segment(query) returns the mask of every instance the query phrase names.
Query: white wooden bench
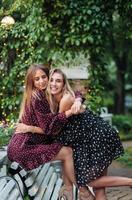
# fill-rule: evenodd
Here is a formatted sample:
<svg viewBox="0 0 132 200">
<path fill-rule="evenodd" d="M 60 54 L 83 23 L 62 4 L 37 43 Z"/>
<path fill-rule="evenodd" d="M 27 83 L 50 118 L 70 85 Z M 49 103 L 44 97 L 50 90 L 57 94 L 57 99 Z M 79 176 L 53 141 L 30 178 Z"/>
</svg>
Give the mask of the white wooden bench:
<svg viewBox="0 0 132 200">
<path fill-rule="evenodd" d="M 62 176 L 61 161 L 55 161 L 47 163 L 33 170 L 29 171 L 27 171 L 24 169 L 17 163 L 16 162 L 10 163 L 7 158 L 6 147 L 5 150 L 4 155 L 2 151 L 1 150 L 2 153 L 0 157 L 0 178 L 7 175 L 14 178 L 17 182 L 20 188 L 21 194 L 22 192 L 23 198 L 27 193 L 31 200 L 33 199 L 36 200 L 57 200 L 59 191 L 61 187 L 63 184 Z M 10 185 L 10 192 L 14 194 L 16 189 L 12 182 L 9 184 L 7 180 L 5 181 L 4 179 L 5 187 L 2 189 L 1 187 L 2 192 L 4 188 L 5 194 L 7 189 L 7 194 L 9 193 L 6 185 Z M 77 190 L 75 186 L 74 186 L 73 190 L 74 194 L 74 199 L 72 200 L 77 200 Z M 13 196 L 15 197 L 11 200 L 18 200 L 17 197 Z M 3 200 L 3 198 L 1 199 L 0 197 L 0 200 Z"/>
<path fill-rule="evenodd" d="M 18 184 L 16 180 L 10 177 L 6 176 L 1 176 L 0 179 L 0 200 L 23 200 L 23 198 L 21 192 L 21 191 Z"/>
<path fill-rule="evenodd" d="M 36 169 L 29 171 L 28 172 L 22 168 L 21 168 L 19 164 L 15 162 L 12 163 L 10 167 L 10 172 L 18 182 L 21 188 L 23 189 L 22 187 L 22 183 L 24 184 L 24 188 L 26 188 L 26 191 L 28 195 L 31 200 L 57 200 L 58 198 L 59 191 L 63 183 L 63 181 L 61 175 L 61 161 L 55 161 L 47 163 L 43 165 L 42 165 Z M 77 191 L 75 187 L 74 188 L 74 199 L 72 200 L 76 200 L 77 198 Z M 23 195 L 26 192 L 22 190 Z"/>
</svg>

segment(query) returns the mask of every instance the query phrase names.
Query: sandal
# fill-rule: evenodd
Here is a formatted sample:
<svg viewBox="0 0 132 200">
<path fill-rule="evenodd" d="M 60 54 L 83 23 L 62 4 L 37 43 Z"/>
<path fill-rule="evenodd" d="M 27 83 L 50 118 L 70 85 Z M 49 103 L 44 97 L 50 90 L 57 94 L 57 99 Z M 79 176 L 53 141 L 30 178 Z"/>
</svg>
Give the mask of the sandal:
<svg viewBox="0 0 132 200">
<path fill-rule="evenodd" d="M 66 187 L 68 186 L 63 185 L 60 190 L 59 193 L 59 195 L 58 200 L 73 200 L 73 188 L 72 190 L 68 188 Z"/>
<path fill-rule="evenodd" d="M 93 194 L 91 192 L 88 187 L 87 188 L 86 186 L 87 190 L 83 192 L 81 191 L 79 191 L 79 200 L 95 200 L 95 198 Z"/>
</svg>

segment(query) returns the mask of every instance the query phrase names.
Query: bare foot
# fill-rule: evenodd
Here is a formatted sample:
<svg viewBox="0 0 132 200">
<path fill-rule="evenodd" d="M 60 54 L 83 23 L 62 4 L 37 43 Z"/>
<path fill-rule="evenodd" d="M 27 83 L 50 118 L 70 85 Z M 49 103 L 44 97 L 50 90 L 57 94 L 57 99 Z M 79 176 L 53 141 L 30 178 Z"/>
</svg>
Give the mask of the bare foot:
<svg viewBox="0 0 132 200">
<path fill-rule="evenodd" d="M 95 198 L 93 194 L 91 192 L 88 187 L 81 187 L 79 190 L 79 200 L 95 200 Z"/>
<path fill-rule="evenodd" d="M 58 200 L 73 200 L 73 188 L 74 187 L 70 186 L 63 185 L 60 190 L 59 192 L 59 196 Z"/>
</svg>

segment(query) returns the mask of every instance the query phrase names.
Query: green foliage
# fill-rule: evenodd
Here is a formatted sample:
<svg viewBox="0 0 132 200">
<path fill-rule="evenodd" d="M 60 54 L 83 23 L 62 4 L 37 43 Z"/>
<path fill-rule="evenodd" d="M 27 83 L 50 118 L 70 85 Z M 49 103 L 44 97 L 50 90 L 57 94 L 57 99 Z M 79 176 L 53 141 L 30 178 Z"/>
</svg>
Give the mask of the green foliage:
<svg viewBox="0 0 132 200">
<path fill-rule="evenodd" d="M 122 141 L 128 141 L 132 140 L 132 130 L 128 132 L 130 133 L 127 134 L 123 131 L 119 131 L 119 134 Z"/>
<path fill-rule="evenodd" d="M 131 115 L 114 115 L 112 118 L 112 122 L 113 126 L 116 126 L 119 131 L 119 134 L 122 141 L 132 140 L 132 119 Z"/>
<path fill-rule="evenodd" d="M 132 120 L 131 116 L 127 115 L 114 115 L 112 119 L 113 125 L 114 125 L 120 130 L 124 131 L 126 135 L 127 134 L 132 130 Z"/>
<path fill-rule="evenodd" d="M 125 166 L 132 167 L 132 148 L 130 147 L 126 149 L 125 150 L 125 154 L 121 157 L 118 159 L 121 163 L 125 165 Z"/>
<path fill-rule="evenodd" d="M 27 196 L 23 198 L 25 199 L 23 200 L 29 200 L 29 197 Z"/>
<path fill-rule="evenodd" d="M 102 107 L 103 103 L 103 101 L 101 95 L 102 93 L 104 88 L 98 84 L 96 83 L 92 84 L 92 80 L 88 85 L 89 85 L 88 94 L 87 92 L 86 99 L 86 106 L 92 110 L 92 111 L 97 112 L 98 112 L 99 108 Z"/>
<path fill-rule="evenodd" d="M 102 98 L 104 94 L 105 88 L 105 82 L 106 82 L 105 80 L 107 72 L 105 68 L 100 68 L 98 63 L 98 67 L 94 68 L 95 69 L 91 68 L 89 69 L 89 73 L 90 77 L 87 84 L 88 86 L 88 92 L 86 96 L 86 103 L 89 108 L 96 112 L 98 112 L 100 107 L 104 106 L 103 102 L 103 98 Z"/>
<path fill-rule="evenodd" d="M 108 93 L 108 90 L 107 92 L 105 91 L 103 98 L 103 106 L 108 108 L 108 111 L 113 113 L 114 112 L 113 107 L 114 107 L 113 96 L 109 94 L 111 93 Z"/>
<path fill-rule="evenodd" d="M 38 63 L 48 63 L 48 65 L 54 65 L 54 64 L 70 57 L 71 59 L 78 55 L 80 51 L 84 53 L 85 56 L 89 55 L 90 59 L 91 72 L 91 77 L 90 88 L 91 92 L 89 97 L 89 101 L 94 108 L 95 106 L 93 101 L 96 100 L 97 106 L 101 101 L 102 91 L 104 84 L 106 70 L 104 69 L 105 63 L 103 62 L 104 52 L 104 45 L 107 38 L 107 33 L 111 27 L 112 15 L 115 10 L 121 9 L 119 5 L 127 5 L 120 0 L 105 1 L 91 0 L 90 1 L 84 0 L 85 1 L 80 0 L 76 1 L 72 0 L 63 0 L 65 1 L 57 0 L 53 1 L 45 0 L 17 0 L 7 1 L 3 0 L 0 7 L 0 21 L 5 15 L 10 15 L 14 18 L 16 23 L 12 26 L 0 26 L 0 84 L 1 88 L 0 97 L 1 95 L 0 102 L 1 114 L 0 118 L 17 119 L 20 104 L 25 73 L 30 64 L 37 62 Z"/>
<path fill-rule="evenodd" d="M 116 76 L 114 92 L 115 100 L 114 105 L 115 103 L 115 109 L 114 113 L 121 114 L 125 113 L 125 103 L 124 99 L 125 95 L 125 87 L 126 83 L 131 84 L 132 84 L 131 72 L 132 58 L 131 60 L 132 50 L 131 46 L 132 42 L 132 27 L 131 25 L 132 17 L 131 13 L 132 9 L 132 2 L 128 0 L 124 1 L 120 0 L 117 2 L 120 3 L 115 5 L 115 9 L 112 15 L 112 21 L 111 26 L 107 34 L 107 41 L 105 44 L 105 46 L 107 58 L 110 58 L 106 61 L 109 65 L 109 60 L 115 61 L 114 62 L 116 69 Z"/>
<path fill-rule="evenodd" d="M 11 127 L 3 128 L 5 127 L 0 127 L 0 147 L 1 147 L 8 144 L 11 136 L 13 132 L 13 128 Z"/>
</svg>

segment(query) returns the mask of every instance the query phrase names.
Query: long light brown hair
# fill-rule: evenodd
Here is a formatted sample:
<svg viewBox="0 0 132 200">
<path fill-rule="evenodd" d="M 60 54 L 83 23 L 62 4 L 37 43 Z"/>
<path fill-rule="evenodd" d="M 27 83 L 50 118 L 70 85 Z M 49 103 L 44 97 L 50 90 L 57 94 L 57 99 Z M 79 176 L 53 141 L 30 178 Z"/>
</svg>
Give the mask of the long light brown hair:
<svg viewBox="0 0 132 200">
<path fill-rule="evenodd" d="M 25 110 L 25 106 L 27 105 L 30 109 L 30 106 L 31 98 L 34 93 L 35 96 L 35 89 L 36 89 L 34 85 L 34 77 L 37 70 L 42 70 L 47 76 L 49 79 L 49 69 L 45 66 L 42 64 L 32 64 L 27 71 L 27 73 L 25 79 L 25 84 L 23 97 L 20 111 L 19 118 L 20 120 Z"/>
<path fill-rule="evenodd" d="M 50 84 L 52 77 L 54 73 L 57 73 L 61 75 L 63 79 L 63 84 L 64 84 L 62 92 L 62 96 L 67 93 L 69 93 L 74 97 L 75 97 L 74 93 L 70 85 L 66 76 L 61 69 L 59 69 L 55 68 L 57 69 L 52 69 L 50 72 L 49 81 L 47 89 L 49 99 L 50 107 L 50 108 L 53 113 L 57 113 L 58 111 L 59 106 L 57 101 L 55 100 L 54 95 L 51 94 L 50 88 Z"/>
</svg>

